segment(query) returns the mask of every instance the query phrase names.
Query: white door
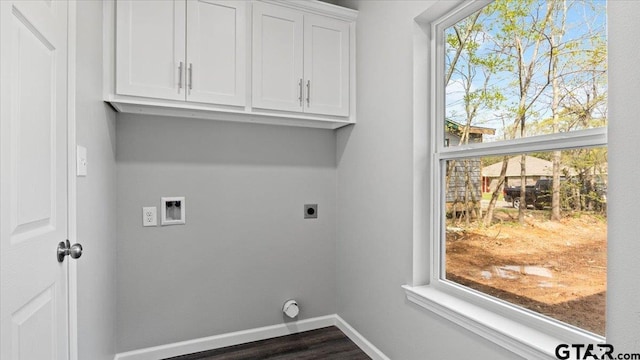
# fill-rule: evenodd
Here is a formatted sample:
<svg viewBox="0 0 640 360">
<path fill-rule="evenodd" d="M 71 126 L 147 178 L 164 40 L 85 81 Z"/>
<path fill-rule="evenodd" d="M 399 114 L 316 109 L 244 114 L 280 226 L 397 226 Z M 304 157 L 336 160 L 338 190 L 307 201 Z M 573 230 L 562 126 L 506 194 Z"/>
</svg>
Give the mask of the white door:
<svg viewBox="0 0 640 360">
<path fill-rule="evenodd" d="M 338 20 L 309 14 L 304 17 L 304 62 L 305 96 L 305 113 L 329 115 L 344 116 L 349 116 L 349 81 L 350 77 L 349 64 L 349 23 Z"/>
<path fill-rule="evenodd" d="M 116 4 L 116 41 L 117 45 L 116 56 L 116 94 L 175 100 L 185 100 L 185 76 L 186 72 L 185 51 L 185 13 L 186 9 L 185 0 L 159 0 L 155 1 L 119 0 Z"/>
<path fill-rule="evenodd" d="M 286 8 L 260 3 L 254 3 L 253 8 L 253 82 L 252 91 L 253 107 L 258 108 L 301 112 L 303 100 L 303 14 Z"/>
<path fill-rule="evenodd" d="M 187 100 L 193 102 L 240 106 L 244 106 L 246 99 L 245 91 L 246 71 L 246 33 L 245 29 L 246 5 L 245 1 L 189 0 L 187 6 Z"/>
<path fill-rule="evenodd" d="M 0 1 L 1 38 L 0 43 L 0 246 L 1 285 L 0 306 L 0 358 L 18 360 L 68 359 L 68 308 L 67 281 L 68 261 L 58 262 L 56 256 L 56 245 L 67 237 L 67 1 Z"/>
</svg>

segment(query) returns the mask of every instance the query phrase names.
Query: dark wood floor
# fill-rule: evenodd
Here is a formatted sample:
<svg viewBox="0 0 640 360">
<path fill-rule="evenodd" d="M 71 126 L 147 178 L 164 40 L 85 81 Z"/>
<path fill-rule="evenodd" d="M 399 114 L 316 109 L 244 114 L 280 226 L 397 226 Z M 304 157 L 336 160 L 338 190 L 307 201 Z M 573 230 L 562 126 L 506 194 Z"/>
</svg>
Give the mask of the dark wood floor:
<svg viewBox="0 0 640 360">
<path fill-rule="evenodd" d="M 314 359 L 333 360 L 370 360 L 370 358 L 336 327 L 334 326 L 261 341 L 260 341 L 176 357 L 170 358 L 170 360 L 254 360 L 260 359 L 281 360 L 310 360 Z"/>
</svg>

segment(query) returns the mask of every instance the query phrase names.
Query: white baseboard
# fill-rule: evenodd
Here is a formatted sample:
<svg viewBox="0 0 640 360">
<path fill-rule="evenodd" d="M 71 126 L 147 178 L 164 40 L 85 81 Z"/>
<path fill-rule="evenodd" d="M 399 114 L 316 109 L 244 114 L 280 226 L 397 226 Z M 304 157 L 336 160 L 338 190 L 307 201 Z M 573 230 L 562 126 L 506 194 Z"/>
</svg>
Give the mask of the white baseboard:
<svg viewBox="0 0 640 360">
<path fill-rule="evenodd" d="M 337 327 L 364 352 L 370 357 L 374 360 L 391 360 L 386 355 L 365 338 L 351 326 L 338 315 L 334 315 L 335 317 L 335 326 Z"/>
<path fill-rule="evenodd" d="M 188 354 L 257 341 L 333 326 L 337 327 L 368 355 L 374 360 L 390 360 L 386 356 L 340 317 L 337 314 L 307 319 L 289 323 L 258 328 L 224 334 L 142 349 L 116 354 L 114 360 L 156 360 Z"/>
</svg>

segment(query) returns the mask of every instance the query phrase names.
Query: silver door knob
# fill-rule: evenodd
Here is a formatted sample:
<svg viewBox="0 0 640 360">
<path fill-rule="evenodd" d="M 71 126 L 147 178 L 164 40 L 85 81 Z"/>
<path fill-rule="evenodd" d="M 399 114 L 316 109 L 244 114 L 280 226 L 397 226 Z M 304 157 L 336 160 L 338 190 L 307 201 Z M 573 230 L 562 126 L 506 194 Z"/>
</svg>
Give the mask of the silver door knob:
<svg viewBox="0 0 640 360">
<path fill-rule="evenodd" d="M 71 245 L 68 239 L 58 244 L 57 251 L 57 258 L 58 262 L 63 262 L 65 257 L 68 255 L 73 259 L 77 259 L 81 257 L 83 250 L 82 245 L 78 243 Z"/>
<path fill-rule="evenodd" d="M 69 250 L 69 254 L 71 258 L 76 259 L 80 258 L 82 254 L 83 250 L 83 248 L 81 244 L 77 243 L 73 245 L 72 245 Z"/>
</svg>

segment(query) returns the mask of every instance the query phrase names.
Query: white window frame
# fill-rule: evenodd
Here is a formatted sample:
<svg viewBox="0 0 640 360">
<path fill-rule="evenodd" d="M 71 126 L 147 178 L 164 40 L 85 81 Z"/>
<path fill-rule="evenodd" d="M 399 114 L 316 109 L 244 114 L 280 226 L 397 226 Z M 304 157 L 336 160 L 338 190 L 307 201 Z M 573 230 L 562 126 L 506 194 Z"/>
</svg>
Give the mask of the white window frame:
<svg viewBox="0 0 640 360">
<path fill-rule="evenodd" d="M 446 147 L 444 140 L 445 89 L 443 85 L 444 71 L 444 30 L 490 3 L 485 1 L 467 1 L 463 3 L 439 2 L 416 19 L 414 46 L 414 211 L 413 282 L 404 287 L 408 300 L 438 314 L 471 331 L 527 359 L 556 359 L 555 352 L 556 346 L 562 343 L 570 344 L 603 343 L 605 338 L 532 311 L 503 301 L 477 291 L 440 278 L 444 271 L 443 246 L 445 233 L 444 218 L 445 194 L 441 180 L 445 171 L 444 163 L 449 160 L 490 155 L 503 155 L 607 145 L 607 128 L 590 129 L 489 143 L 477 143 Z M 424 99 L 430 99 L 426 105 Z"/>
</svg>

